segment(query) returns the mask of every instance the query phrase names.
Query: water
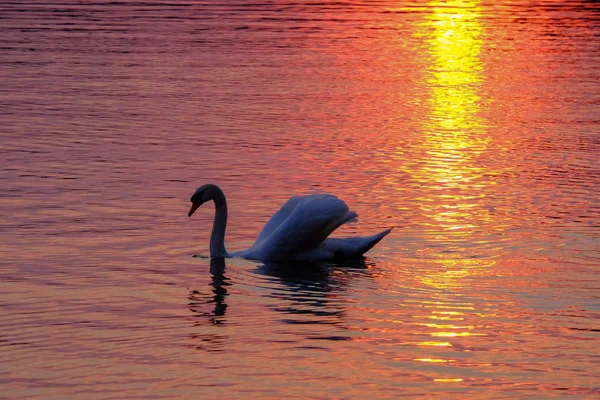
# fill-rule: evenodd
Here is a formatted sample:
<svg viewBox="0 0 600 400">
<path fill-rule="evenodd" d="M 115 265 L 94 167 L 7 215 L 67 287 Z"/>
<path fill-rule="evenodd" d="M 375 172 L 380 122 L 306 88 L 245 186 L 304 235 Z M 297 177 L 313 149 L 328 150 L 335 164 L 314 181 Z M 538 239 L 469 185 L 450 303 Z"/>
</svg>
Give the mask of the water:
<svg viewBox="0 0 600 400">
<path fill-rule="evenodd" d="M 3 399 L 216 398 L 544 398 L 548 397 L 591 398 L 600 394 L 598 367 L 600 175 L 599 7 L 592 1 L 497 2 L 457 1 L 418 3 L 383 1 L 315 2 L 268 1 L 66 2 L 15 1 L 0 5 L 2 52 L 0 63 L 1 167 L 0 384 Z M 235 259 L 222 261 L 206 259 L 213 207 L 205 206 L 188 220 L 189 197 L 196 187 L 209 181 L 221 185 L 229 199 L 228 249 L 247 248 L 270 215 L 292 194 L 335 192 L 360 214 L 359 222 L 341 229 L 340 235 L 370 234 L 390 226 L 397 227 L 359 263 L 280 266 Z"/>
</svg>

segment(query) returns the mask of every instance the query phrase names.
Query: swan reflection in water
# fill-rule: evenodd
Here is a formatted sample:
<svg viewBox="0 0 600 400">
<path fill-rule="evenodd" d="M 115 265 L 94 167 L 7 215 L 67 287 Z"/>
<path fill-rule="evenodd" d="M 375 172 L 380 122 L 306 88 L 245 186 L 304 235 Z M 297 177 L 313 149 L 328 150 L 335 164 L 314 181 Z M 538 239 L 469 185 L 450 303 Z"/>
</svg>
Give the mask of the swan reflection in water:
<svg viewBox="0 0 600 400">
<path fill-rule="evenodd" d="M 193 327 L 201 327 L 206 325 L 205 321 L 209 321 L 210 325 L 217 326 L 223 325 L 225 320 L 224 317 L 228 306 L 225 299 L 228 294 L 226 287 L 231 285 L 228 278 L 224 275 L 226 266 L 224 258 L 211 258 L 210 263 L 210 269 L 211 279 L 210 286 L 212 286 L 211 295 L 208 296 L 197 290 L 191 290 L 188 297 L 189 301 L 188 306 L 194 317 Z M 227 336 L 218 332 L 212 331 L 208 333 L 193 333 L 190 338 L 195 342 L 191 347 L 212 352 L 220 352 L 226 350 Z M 212 304 L 211 310 L 206 312 L 206 304 Z"/>
<path fill-rule="evenodd" d="M 263 262 L 250 272 L 257 274 L 261 280 L 255 284 L 272 288 L 265 296 L 275 300 L 266 308 L 284 314 L 280 321 L 286 324 L 303 325 L 333 325 L 345 331 L 343 320 L 345 312 L 344 301 L 339 296 L 353 279 L 370 276 L 369 263 L 362 259 L 337 263 L 295 262 Z M 227 302 L 228 288 L 232 283 L 226 275 L 225 258 L 210 258 L 211 288 L 209 296 L 205 291 L 189 290 L 189 309 L 194 315 L 194 327 L 218 326 L 227 325 L 226 313 L 229 306 Z M 212 351 L 221 351 L 227 338 L 219 332 L 192 334 L 192 339 L 210 342 L 210 347 L 196 344 L 194 348 Z M 327 333 L 320 329 L 311 331 L 312 339 L 329 339 L 334 340 L 347 339 L 343 336 L 332 335 L 330 329 Z M 206 305 L 212 305 L 208 311 Z M 303 329 L 301 334 L 307 332 Z"/>
<path fill-rule="evenodd" d="M 228 295 L 226 287 L 230 285 L 229 279 L 225 275 L 225 269 L 226 267 L 224 258 L 211 258 L 210 263 L 211 284 L 213 294 L 208 300 L 198 290 L 191 290 L 188 298 L 190 301 L 189 306 L 191 311 L 198 317 L 208 317 L 209 321 L 214 325 L 218 325 L 224 322 L 220 317 L 224 316 L 228 306 L 225 301 L 225 297 Z M 214 309 L 210 312 L 206 312 L 201 305 L 214 303 Z"/>
<path fill-rule="evenodd" d="M 281 315 L 280 323 L 295 325 L 288 332 L 287 336 L 291 336 L 290 340 L 350 340 L 351 336 L 346 333 L 350 331 L 347 315 L 348 303 L 348 296 L 343 294 L 354 281 L 370 276 L 370 272 L 363 258 L 342 263 L 312 263 L 302 262 L 301 265 L 286 263 L 265 263 L 257 268 L 257 272 L 262 274 L 283 285 L 284 290 L 274 291 L 267 296 L 275 299 L 275 303 L 269 308 Z M 310 345 L 311 349 L 316 346 Z"/>
</svg>

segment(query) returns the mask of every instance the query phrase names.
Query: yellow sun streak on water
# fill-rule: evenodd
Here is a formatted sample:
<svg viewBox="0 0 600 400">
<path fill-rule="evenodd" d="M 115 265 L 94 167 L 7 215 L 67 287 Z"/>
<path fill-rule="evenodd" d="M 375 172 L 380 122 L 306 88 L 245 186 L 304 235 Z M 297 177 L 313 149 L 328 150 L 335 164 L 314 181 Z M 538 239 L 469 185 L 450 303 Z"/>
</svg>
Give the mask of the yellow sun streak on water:
<svg viewBox="0 0 600 400">
<path fill-rule="evenodd" d="M 455 361 L 456 360 L 448 359 L 442 359 L 424 358 L 415 358 L 412 360 L 417 361 L 423 362 L 438 363 L 450 363 Z"/>
<path fill-rule="evenodd" d="M 479 336 L 487 336 L 487 334 L 483 333 L 460 332 L 433 332 L 429 334 L 429 335 L 433 337 L 460 337 Z"/>
<path fill-rule="evenodd" d="M 403 167 L 414 179 L 423 184 L 423 191 L 418 199 L 424 214 L 429 220 L 432 228 L 444 232 L 455 231 L 460 235 L 467 235 L 492 219 L 488 210 L 482 206 L 481 199 L 485 197 L 484 187 L 492 183 L 488 177 L 494 173 L 477 164 L 477 159 L 486 149 L 490 140 L 487 134 L 487 123 L 481 115 L 481 86 L 484 70 L 481 60 L 483 29 L 480 19 L 481 9 L 479 1 L 457 0 L 428 2 L 428 9 L 432 10 L 419 25 L 415 35 L 423 38 L 426 51 L 426 74 L 423 82 L 429 93 L 428 101 L 429 115 L 423 122 L 422 160 L 417 164 L 407 164 Z"/>
<path fill-rule="evenodd" d="M 437 382 L 461 382 L 465 379 L 461 378 L 435 378 L 434 381 Z"/>
<path fill-rule="evenodd" d="M 481 55 L 483 43 L 483 28 L 480 21 L 481 8 L 479 1 L 457 0 L 428 2 L 432 11 L 420 25 L 417 35 L 423 37 L 427 51 L 429 64 L 425 81 L 431 93 L 428 100 L 429 116 L 423 124 L 423 159 L 420 165 L 410 171 L 413 177 L 423 183 L 425 189 L 421 194 L 421 210 L 429 219 L 430 226 L 436 233 L 432 240 L 448 243 L 463 240 L 467 242 L 477 240 L 477 231 L 482 231 L 493 219 L 482 200 L 486 195 L 485 187 L 494 182 L 482 177 L 494 174 L 478 163 L 478 158 L 487 148 L 490 141 L 487 131 L 487 123 L 481 115 L 481 87 L 484 71 Z M 460 256 L 456 259 L 441 257 L 438 261 L 439 267 L 421 277 L 423 284 L 439 289 L 461 288 L 463 279 L 479 275 L 496 262 L 492 260 L 466 259 Z M 476 309 L 471 303 L 426 304 L 423 308 L 429 308 L 432 319 L 461 319 Z M 441 326 L 431 326 L 435 331 L 429 333 L 430 337 L 464 338 L 488 335 L 471 331 L 455 331 L 461 327 L 445 326 L 446 331 L 438 331 Z M 438 378 L 438 382 L 460 382 L 460 378 Z M 452 346 L 451 342 L 430 342 L 441 343 Z"/>
<path fill-rule="evenodd" d="M 444 342 L 428 341 L 424 341 L 422 342 L 418 342 L 417 345 L 424 346 L 447 347 L 452 347 L 453 345 L 449 342 Z"/>
<path fill-rule="evenodd" d="M 417 183 L 414 189 L 420 210 L 420 222 L 429 232 L 425 239 L 436 243 L 436 247 L 453 250 L 432 255 L 435 266 L 418 278 L 426 288 L 451 292 L 473 284 L 473 279 L 486 273 L 496 262 L 493 258 L 474 258 L 459 251 L 487 238 L 488 229 L 495 226 L 494 216 L 487 206 L 486 196 L 489 186 L 495 184 L 493 177 L 498 174 L 482 161 L 490 144 L 487 121 L 482 115 L 482 85 L 485 71 L 481 57 L 484 37 L 480 1 L 468 0 L 436 0 L 428 3 L 426 10 L 430 11 L 417 26 L 415 35 L 423 39 L 424 74 L 422 83 L 428 96 L 422 103 L 427 113 L 422 123 L 422 139 L 416 151 L 421 156 L 403 163 L 398 167 Z M 457 301 L 457 296 L 445 296 L 437 301 L 419 301 L 420 314 L 412 317 L 438 321 L 445 324 L 422 324 L 432 331 L 425 334 L 433 338 L 448 338 L 449 341 L 424 341 L 416 343 L 417 346 L 436 347 L 454 347 L 453 341 L 476 340 L 475 336 L 487 336 L 487 333 L 476 332 L 473 324 L 453 325 L 454 321 L 470 321 L 481 313 L 473 303 Z M 424 362 L 450 362 L 432 355 L 414 360 Z M 438 382 L 461 382 L 462 378 L 437 378 Z"/>
<path fill-rule="evenodd" d="M 488 123 L 482 116 L 482 86 L 485 71 L 481 57 L 484 37 L 480 1 L 449 0 L 429 2 L 425 10 L 432 10 L 418 25 L 415 35 L 423 38 L 425 70 L 423 84 L 429 96 L 424 103 L 428 113 L 422 124 L 422 140 L 419 146 L 421 157 L 401 164 L 400 168 L 419 184 L 415 189 L 423 223 L 431 232 L 427 239 L 447 247 L 457 243 L 469 244 L 485 238 L 486 228 L 494 226 L 493 215 L 486 205 L 486 188 L 494 183 L 493 176 L 498 175 L 479 161 L 489 146 L 490 140 L 487 130 Z M 473 278 L 483 274 L 497 262 L 492 259 L 471 259 L 457 251 L 450 257 L 443 253 L 437 254 L 436 266 L 421 276 L 420 280 L 425 287 L 441 290 L 459 289 L 473 282 Z M 436 303 L 422 302 L 421 311 L 428 309 L 429 315 L 415 315 L 412 317 L 444 322 L 470 320 L 479 313 L 473 304 L 449 301 Z M 453 338 L 458 341 L 487 334 L 474 332 L 471 325 L 468 332 L 460 331 L 463 327 L 431 326 L 429 336 Z M 451 342 L 420 342 L 420 346 L 452 346 Z"/>
</svg>

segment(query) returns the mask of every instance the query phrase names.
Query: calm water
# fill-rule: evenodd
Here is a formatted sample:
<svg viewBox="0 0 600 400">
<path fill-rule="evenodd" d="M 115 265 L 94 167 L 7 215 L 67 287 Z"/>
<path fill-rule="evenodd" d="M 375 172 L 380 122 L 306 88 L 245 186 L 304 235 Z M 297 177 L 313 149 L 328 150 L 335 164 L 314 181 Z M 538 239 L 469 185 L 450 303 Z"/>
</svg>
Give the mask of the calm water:
<svg viewBox="0 0 600 400">
<path fill-rule="evenodd" d="M 303 2 L 286 0 L 137 2 L 17 0 L 0 5 L 1 258 L 0 279 L 0 397 L 9 399 L 372 398 L 499 398 L 594 397 L 600 395 L 599 349 L 600 306 L 600 7 L 593 1 L 491 2 L 455 0 L 414 3 L 394 1 Z M 351 264 L 280 266 L 235 259 L 222 261 L 206 259 L 213 210 L 207 205 L 188 220 L 189 196 L 198 185 L 218 182 L 228 196 L 230 213 L 227 241 L 230 251 L 248 247 L 270 215 L 291 195 L 324 192 L 336 193 L 361 215 L 358 223 L 343 228 L 340 235 L 370 234 L 390 226 L 397 228 L 360 262 Z"/>
</svg>

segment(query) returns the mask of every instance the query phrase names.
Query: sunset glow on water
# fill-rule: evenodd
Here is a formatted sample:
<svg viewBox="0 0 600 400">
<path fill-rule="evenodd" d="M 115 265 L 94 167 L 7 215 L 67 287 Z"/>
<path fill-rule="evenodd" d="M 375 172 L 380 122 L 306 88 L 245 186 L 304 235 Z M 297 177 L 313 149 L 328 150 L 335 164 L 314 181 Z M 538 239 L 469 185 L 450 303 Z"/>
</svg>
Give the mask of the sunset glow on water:
<svg viewBox="0 0 600 400">
<path fill-rule="evenodd" d="M 600 395 L 598 361 L 600 234 L 600 7 L 593 1 L 494 2 L 459 0 L 420 2 L 376 1 L 321 2 L 263 1 L 18 1 L 1 4 L 0 113 L 2 166 L 0 298 L 1 398 L 14 399 L 365 398 L 593 398 Z M 217 183 L 227 195 L 229 214 L 226 242 L 229 251 L 249 248 L 267 220 L 290 196 L 326 192 L 339 196 L 360 215 L 357 222 L 341 227 L 333 236 L 370 235 L 392 226 L 394 230 L 358 262 L 281 264 L 209 257 L 209 237 L 215 208 L 206 204 L 188 219 L 189 198 L 202 183 Z"/>
</svg>

